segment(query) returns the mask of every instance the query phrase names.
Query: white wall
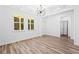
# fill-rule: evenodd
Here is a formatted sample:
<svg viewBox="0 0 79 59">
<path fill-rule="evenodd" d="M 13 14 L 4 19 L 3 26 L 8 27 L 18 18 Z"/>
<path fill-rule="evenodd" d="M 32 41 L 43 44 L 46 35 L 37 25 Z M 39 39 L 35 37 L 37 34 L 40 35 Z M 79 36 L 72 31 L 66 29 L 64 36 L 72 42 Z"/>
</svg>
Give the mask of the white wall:
<svg viewBox="0 0 79 59">
<path fill-rule="evenodd" d="M 59 26 L 60 28 L 59 20 L 57 15 L 49 15 L 51 16 L 44 17 L 43 20 L 46 20 L 46 29 L 45 27 L 46 34 L 50 35 L 57 36 L 59 37 L 60 35 L 60 31 Z"/>
<path fill-rule="evenodd" d="M 40 26 L 41 22 L 41 19 L 40 18 L 35 16 L 31 14 L 29 13 L 31 12 L 26 13 L 22 11 L 16 9 L 10 8 L 7 6 L 0 6 L 0 45 L 3 45 L 9 43 L 18 41 L 30 38 L 40 36 L 41 34 L 41 24 Z M 12 26 L 14 26 L 13 21 L 13 17 L 17 15 L 21 15 L 24 16 L 24 31 L 14 31 L 14 27 Z M 33 31 L 29 31 L 28 28 L 28 16 L 32 16 L 33 17 L 35 21 L 34 20 L 35 24 L 35 29 Z"/>
<path fill-rule="evenodd" d="M 57 14 L 51 15 L 48 16 L 43 18 L 43 20 L 46 20 L 46 31 L 45 29 L 46 33 L 46 34 L 55 36 L 60 37 L 60 23 L 61 17 L 67 17 L 69 22 L 69 26 L 68 24 L 69 28 L 68 31 L 69 29 L 69 37 L 70 35 L 72 40 L 74 37 L 74 28 L 73 30 L 74 26 L 73 28 L 74 22 L 73 24 L 74 20 L 74 17 L 73 19 L 74 13 L 73 15 L 74 11 L 73 10 L 69 10 L 69 11 L 62 12 Z M 71 25 L 71 23 L 72 23 L 72 24 Z M 72 30 L 71 31 L 71 29 L 72 29 Z"/>
<path fill-rule="evenodd" d="M 74 13 L 75 19 L 75 32 L 76 30 L 75 35 L 75 44 L 78 45 L 79 45 L 79 6 L 75 6 L 75 15 Z"/>
</svg>

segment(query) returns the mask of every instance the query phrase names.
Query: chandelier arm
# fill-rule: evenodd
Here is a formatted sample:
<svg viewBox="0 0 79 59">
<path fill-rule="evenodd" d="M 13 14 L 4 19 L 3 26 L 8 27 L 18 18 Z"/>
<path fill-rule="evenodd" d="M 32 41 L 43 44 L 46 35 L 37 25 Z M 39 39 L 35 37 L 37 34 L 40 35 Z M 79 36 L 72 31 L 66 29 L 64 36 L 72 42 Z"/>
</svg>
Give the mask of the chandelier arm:
<svg viewBox="0 0 79 59">
<path fill-rule="evenodd" d="M 46 10 L 41 4 L 39 8 L 37 8 L 36 12 L 38 17 L 38 14 L 40 16 L 44 16 L 46 14 Z"/>
</svg>

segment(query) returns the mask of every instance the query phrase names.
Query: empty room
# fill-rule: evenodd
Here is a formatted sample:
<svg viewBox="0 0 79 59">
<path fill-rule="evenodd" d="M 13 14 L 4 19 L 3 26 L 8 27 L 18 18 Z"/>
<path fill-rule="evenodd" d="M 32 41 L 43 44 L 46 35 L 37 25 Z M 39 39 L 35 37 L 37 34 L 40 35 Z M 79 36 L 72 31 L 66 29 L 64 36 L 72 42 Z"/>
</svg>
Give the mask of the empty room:
<svg viewBox="0 0 79 59">
<path fill-rule="evenodd" d="M 79 52 L 79 25 L 78 27 L 79 23 L 79 5 L 0 5 L 0 54 L 78 54 Z"/>
</svg>

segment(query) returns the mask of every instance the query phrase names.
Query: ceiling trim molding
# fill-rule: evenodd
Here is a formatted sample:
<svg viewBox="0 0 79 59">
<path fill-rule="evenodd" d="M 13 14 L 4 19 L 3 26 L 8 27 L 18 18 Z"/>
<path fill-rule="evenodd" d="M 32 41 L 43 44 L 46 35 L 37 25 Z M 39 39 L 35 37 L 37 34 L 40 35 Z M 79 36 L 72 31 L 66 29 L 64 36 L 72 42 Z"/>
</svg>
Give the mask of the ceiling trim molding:
<svg viewBox="0 0 79 59">
<path fill-rule="evenodd" d="M 51 13 L 53 14 L 48 14 L 42 17 L 45 17 L 58 14 L 64 12 L 74 10 L 74 8 L 66 8 L 68 9 L 64 9 L 57 12 Z"/>
</svg>

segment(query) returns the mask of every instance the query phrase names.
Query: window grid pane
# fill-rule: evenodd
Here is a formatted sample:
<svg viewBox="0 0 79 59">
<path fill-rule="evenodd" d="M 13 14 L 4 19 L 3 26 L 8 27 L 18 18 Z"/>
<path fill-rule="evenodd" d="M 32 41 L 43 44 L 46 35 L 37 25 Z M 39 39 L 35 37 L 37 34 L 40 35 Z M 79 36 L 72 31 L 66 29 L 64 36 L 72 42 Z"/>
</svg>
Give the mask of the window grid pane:
<svg viewBox="0 0 79 59">
<path fill-rule="evenodd" d="M 19 22 L 19 18 L 18 17 L 14 17 L 14 22 Z"/>
<path fill-rule="evenodd" d="M 25 29 L 24 28 L 24 24 L 22 22 L 21 24 L 21 30 Z"/>
<path fill-rule="evenodd" d="M 21 22 L 24 22 L 24 20 L 25 19 L 21 18 Z"/>
<path fill-rule="evenodd" d="M 14 23 L 14 30 L 19 30 L 19 23 Z"/>
<path fill-rule="evenodd" d="M 28 23 L 30 23 L 30 20 L 28 18 Z"/>
<path fill-rule="evenodd" d="M 34 20 L 31 20 L 31 23 L 34 23 Z"/>
<path fill-rule="evenodd" d="M 28 19 L 28 30 L 34 30 L 34 20 L 32 19 Z"/>
<path fill-rule="evenodd" d="M 28 24 L 28 30 L 30 30 L 30 24 Z"/>
<path fill-rule="evenodd" d="M 34 24 L 31 24 L 31 30 L 34 30 Z"/>
<path fill-rule="evenodd" d="M 24 28 L 24 19 L 23 18 L 15 17 L 14 18 L 14 30 L 23 30 Z"/>
</svg>

